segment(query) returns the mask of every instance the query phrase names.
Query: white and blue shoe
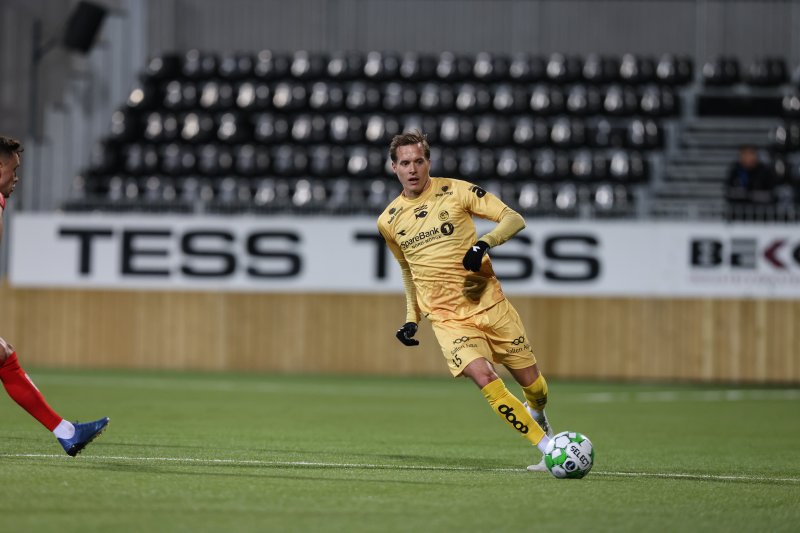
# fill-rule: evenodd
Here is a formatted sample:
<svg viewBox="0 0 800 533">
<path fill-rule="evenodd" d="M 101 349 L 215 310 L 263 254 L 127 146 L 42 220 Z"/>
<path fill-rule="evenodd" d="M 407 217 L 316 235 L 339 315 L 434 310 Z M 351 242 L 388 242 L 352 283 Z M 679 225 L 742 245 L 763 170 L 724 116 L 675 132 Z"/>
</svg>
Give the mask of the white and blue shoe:
<svg viewBox="0 0 800 533">
<path fill-rule="evenodd" d="M 72 438 L 66 439 L 57 439 L 69 456 L 74 457 L 79 453 L 91 442 L 103 432 L 109 423 L 109 417 L 105 417 L 95 421 L 86 423 L 74 423 L 75 432 Z"/>
</svg>

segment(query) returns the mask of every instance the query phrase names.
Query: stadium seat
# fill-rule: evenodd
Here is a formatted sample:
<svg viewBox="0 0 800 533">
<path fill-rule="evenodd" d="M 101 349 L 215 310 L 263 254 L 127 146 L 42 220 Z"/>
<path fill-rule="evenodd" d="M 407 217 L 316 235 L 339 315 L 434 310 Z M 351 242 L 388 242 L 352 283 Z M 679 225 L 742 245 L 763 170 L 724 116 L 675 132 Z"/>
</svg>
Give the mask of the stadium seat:
<svg viewBox="0 0 800 533">
<path fill-rule="evenodd" d="M 304 149 L 288 144 L 283 144 L 274 147 L 271 156 L 273 173 L 278 176 L 289 177 L 301 176 L 306 173 L 308 165 L 308 158 Z"/>
<path fill-rule="evenodd" d="M 475 57 L 472 69 L 472 77 L 477 81 L 485 83 L 508 80 L 510 64 L 509 60 L 504 54 L 494 54 L 487 52 L 480 52 Z"/>
<path fill-rule="evenodd" d="M 570 170 L 571 177 L 579 181 L 585 182 L 594 178 L 594 171 L 593 166 L 594 160 L 590 151 L 584 149 L 576 151 L 571 159 Z"/>
<path fill-rule="evenodd" d="M 541 82 L 546 79 L 546 61 L 541 56 L 533 56 L 523 53 L 515 53 L 511 58 L 509 68 L 509 79 L 516 83 L 524 83 Z"/>
<path fill-rule="evenodd" d="M 312 176 L 323 177 L 340 177 L 346 175 L 347 169 L 347 157 L 344 148 L 340 146 L 324 145 L 318 145 L 310 148 L 309 155 L 309 165 L 308 170 Z"/>
<path fill-rule="evenodd" d="M 218 70 L 220 77 L 229 81 L 236 81 L 251 77 L 254 72 L 254 60 L 252 55 L 247 53 L 231 53 L 226 55 L 221 59 Z"/>
<path fill-rule="evenodd" d="M 400 122 L 393 116 L 378 114 L 374 114 L 366 116 L 366 124 L 364 134 L 366 142 L 383 146 L 387 145 L 395 135 L 401 133 L 400 128 Z"/>
<path fill-rule="evenodd" d="M 502 148 L 496 154 L 495 159 L 497 163 L 495 172 L 497 177 L 503 179 L 524 179 L 532 177 L 533 163 L 530 153 L 526 150 L 511 148 Z"/>
<path fill-rule="evenodd" d="M 204 52 L 194 49 L 189 51 L 185 54 L 181 68 L 181 72 L 183 76 L 191 80 L 205 80 L 217 77 L 218 73 L 219 59 L 217 55 L 213 53 Z"/>
<path fill-rule="evenodd" d="M 100 176 L 118 173 L 122 171 L 122 163 L 119 151 L 119 145 L 115 142 L 109 139 L 105 139 L 93 144 L 89 154 L 89 169 L 88 174 L 91 176 Z"/>
<path fill-rule="evenodd" d="M 328 133 L 328 125 L 324 116 L 317 114 L 310 114 L 304 113 L 294 117 L 292 124 L 290 136 L 293 142 L 300 144 L 319 143 L 327 141 Z"/>
<path fill-rule="evenodd" d="M 555 191 L 554 205 L 556 214 L 560 216 L 573 216 L 576 214 L 578 207 L 578 188 L 572 183 L 563 183 L 558 185 Z"/>
<path fill-rule="evenodd" d="M 281 111 L 294 111 L 301 110 L 307 107 L 308 103 L 308 98 L 307 91 L 304 84 L 297 82 L 286 82 L 284 81 L 277 84 L 274 88 L 272 102 L 275 109 Z"/>
<path fill-rule="evenodd" d="M 494 177 L 496 165 L 492 151 L 488 149 L 482 149 L 475 147 L 468 147 L 458 150 L 458 162 L 459 160 L 458 174 L 468 180 L 476 180 Z"/>
<path fill-rule="evenodd" d="M 671 54 L 663 54 L 659 59 L 656 65 L 655 76 L 658 84 L 669 86 L 683 85 L 691 81 L 693 77 L 693 64 L 690 58 L 683 56 L 675 56 Z"/>
<path fill-rule="evenodd" d="M 432 176 L 437 176 L 454 177 L 458 176 L 459 161 L 457 153 L 454 148 L 442 148 L 435 146 L 431 148 L 431 168 L 430 172 Z M 387 169 L 386 175 L 391 175 L 391 169 Z"/>
<path fill-rule="evenodd" d="M 627 146 L 639 150 L 646 150 L 656 148 L 661 146 L 663 141 L 661 131 L 656 122 L 651 119 L 635 119 L 630 122 L 628 127 Z"/>
<path fill-rule="evenodd" d="M 469 82 L 457 85 L 456 92 L 455 107 L 458 112 L 471 114 L 478 113 L 482 113 L 488 111 L 491 105 L 491 96 L 486 86 L 476 84 Z"/>
<path fill-rule="evenodd" d="M 502 83 L 495 86 L 493 92 L 492 107 L 495 112 L 505 114 L 517 114 L 526 110 L 528 102 L 528 96 L 526 92 L 522 87 L 506 83 Z"/>
<path fill-rule="evenodd" d="M 265 110 L 271 106 L 272 95 L 270 87 L 266 82 L 253 80 L 239 82 L 234 88 L 235 98 L 235 103 L 236 107 L 244 111 L 252 112 Z"/>
<path fill-rule="evenodd" d="M 399 69 L 399 74 L 402 79 L 413 82 L 421 82 L 433 80 L 436 76 L 436 66 L 437 62 L 436 58 L 428 54 L 419 54 L 415 52 L 405 52 L 402 56 Z"/>
<path fill-rule="evenodd" d="M 770 134 L 772 144 L 775 149 L 782 152 L 792 152 L 800 149 L 800 123 L 794 122 L 787 122 L 789 123 L 779 124 Z"/>
<path fill-rule="evenodd" d="M 155 111 L 146 114 L 142 137 L 145 141 L 156 143 L 174 141 L 179 133 L 179 126 L 177 116 L 173 113 L 166 113 Z"/>
<path fill-rule="evenodd" d="M 343 113 L 332 115 L 328 121 L 329 131 L 328 136 L 331 142 L 338 144 L 346 144 L 350 145 L 365 142 L 365 126 L 360 116 Z"/>
<path fill-rule="evenodd" d="M 144 74 L 146 79 L 158 82 L 161 82 L 175 79 L 181 76 L 181 67 L 183 62 L 183 58 L 177 54 L 171 53 L 160 55 L 152 57 L 147 64 Z"/>
<path fill-rule="evenodd" d="M 137 175 L 152 174 L 158 172 L 160 163 L 158 151 L 155 144 L 132 143 L 127 145 L 123 151 L 123 159 L 124 157 L 123 169 L 126 174 Z"/>
<path fill-rule="evenodd" d="M 510 122 L 504 117 L 499 117 L 495 115 L 484 115 L 476 118 L 475 127 L 475 141 L 482 146 L 489 146 L 494 147 L 506 145 L 510 143 L 512 136 L 512 131 Z"/>
<path fill-rule="evenodd" d="M 748 84 L 754 86 L 771 87 L 778 86 L 787 82 L 788 80 L 787 70 L 785 62 L 782 58 L 767 57 L 754 60 L 749 64 L 745 72 L 744 81 Z"/>
<path fill-rule="evenodd" d="M 410 84 L 398 82 L 389 82 L 383 88 L 382 107 L 384 111 L 392 114 L 410 112 L 417 108 L 418 95 L 414 87 Z"/>
<path fill-rule="evenodd" d="M 470 118 L 459 115 L 452 114 L 443 116 L 439 125 L 439 139 L 442 144 L 453 146 L 462 146 L 471 144 L 475 142 L 475 126 Z"/>
<path fill-rule="evenodd" d="M 428 113 L 442 113 L 454 110 L 455 102 L 455 94 L 453 89 L 450 85 L 437 82 L 427 82 L 421 86 L 418 104 L 420 111 Z"/>
<path fill-rule="evenodd" d="M 291 62 L 291 58 L 286 54 L 282 54 L 276 53 L 270 50 L 262 50 L 257 54 L 253 71 L 256 77 L 263 80 L 271 80 L 286 79 L 289 75 Z"/>
<path fill-rule="evenodd" d="M 581 76 L 583 80 L 590 84 L 597 85 L 601 85 L 620 81 L 619 72 L 620 67 L 619 62 L 616 58 L 601 56 L 597 54 L 591 54 L 586 57 L 583 63 L 581 71 Z"/>
<path fill-rule="evenodd" d="M 314 110 L 327 112 L 334 111 L 339 111 L 343 109 L 345 96 L 343 87 L 338 82 L 318 81 L 312 85 L 308 103 L 310 108 Z"/>
<path fill-rule="evenodd" d="M 551 85 L 542 84 L 538 84 L 533 87 L 529 103 L 530 109 L 537 115 L 552 115 L 561 113 L 564 109 L 564 95 L 560 89 Z"/>
<path fill-rule="evenodd" d="M 712 86 L 728 86 L 740 82 L 740 73 L 738 60 L 734 58 L 724 57 L 721 56 L 704 64 L 702 73 L 705 85 Z"/>
<path fill-rule="evenodd" d="M 233 86 L 227 82 L 219 82 L 215 80 L 200 82 L 199 89 L 199 97 L 198 102 L 201 108 L 214 111 L 227 110 L 234 107 L 235 97 Z"/>
<path fill-rule="evenodd" d="M 586 142 L 586 128 L 582 121 L 562 117 L 555 120 L 552 125 L 550 132 L 550 143 L 554 146 L 560 148 L 568 148 L 580 146 Z"/>
<path fill-rule="evenodd" d="M 382 100 L 380 91 L 377 85 L 360 81 L 356 81 L 346 85 L 345 104 L 345 108 L 350 111 L 358 113 L 367 112 L 372 112 L 380 110 Z"/>
<path fill-rule="evenodd" d="M 292 76 L 299 80 L 317 80 L 323 78 L 327 72 L 328 60 L 324 54 L 316 52 L 311 52 L 304 50 L 298 50 L 293 54 L 289 70 Z"/>
<path fill-rule="evenodd" d="M 267 144 L 277 144 L 285 141 L 289 139 L 290 126 L 289 122 L 285 116 L 272 113 L 260 113 L 252 116 L 252 120 L 254 128 L 254 140 Z"/>
<path fill-rule="evenodd" d="M 217 139 L 222 142 L 230 144 L 246 142 L 252 140 L 253 134 L 251 124 L 247 117 L 237 112 L 226 112 L 218 116 Z"/>
<path fill-rule="evenodd" d="M 617 124 L 612 124 L 607 118 L 602 118 L 587 125 L 586 135 L 587 143 L 590 147 L 604 148 L 621 147 L 625 145 L 627 134 L 626 128 Z"/>
<path fill-rule="evenodd" d="M 783 117 L 790 118 L 795 118 L 800 117 L 800 94 L 797 92 L 793 92 L 783 96 L 781 103 L 782 113 Z"/>
<path fill-rule="evenodd" d="M 384 176 L 385 155 L 382 149 L 364 146 L 355 146 L 348 151 L 347 158 L 347 174 L 352 177 L 368 177 L 373 178 Z"/>
<path fill-rule="evenodd" d="M 363 71 L 364 77 L 372 81 L 385 81 L 399 79 L 400 59 L 397 54 L 390 52 L 383 52 L 373 51 L 368 53 L 365 62 Z"/>
<path fill-rule="evenodd" d="M 268 148 L 262 145 L 252 144 L 243 144 L 235 147 L 233 152 L 234 158 L 234 170 L 237 175 L 248 176 L 264 176 L 268 174 L 270 170 L 271 159 Z"/>
<path fill-rule="evenodd" d="M 160 172 L 169 176 L 176 176 L 196 173 L 196 156 L 194 151 L 191 146 L 174 143 L 170 143 L 165 145 L 161 145 L 160 166 Z"/>
<path fill-rule="evenodd" d="M 598 88 L 578 84 L 573 86 L 568 90 L 565 107 L 567 112 L 572 115 L 584 116 L 597 114 L 601 110 L 602 98 Z"/>
<path fill-rule="evenodd" d="M 218 176 L 232 172 L 234 161 L 232 151 L 230 147 L 214 143 L 202 144 L 196 148 L 197 169 L 200 174 L 207 176 Z"/>
<path fill-rule="evenodd" d="M 581 61 L 577 57 L 564 55 L 559 53 L 551 54 L 547 62 L 546 71 L 547 79 L 553 83 L 562 84 L 575 82 L 579 80 L 581 75 Z"/>
<path fill-rule="evenodd" d="M 166 84 L 163 93 L 163 107 L 169 110 L 189 110 L 198 106 L 198 89 L 194 82 L 190 81 L 181 81 L 173 80 Z"/>
<path fill-rule="evenodd" d="M 645 84 L 654 82 L 656 78 L 656 68 L 654 60 L 649 57 L 643 57 L 628 53 L 622 56 L 619 69 L 619 78 L 622 83 L 629 85 Z"/>
<path fill-rule="evenodd" d="M 453 54 L 453 52 L 445 51 L 440 54 L 437 60 L 436 71 L 436 77 L 440 80 L 450 82 L 456 82 L 466 80 L 471 76 L 472 70 L 472 62 L 466 56 Z"/>
<path fill-rule="evenodd" d="M 356 79 L 362 75 L 364 67 L 365 61 L 363 54 L 359 52 L 347 51 L 337 51 L 332 54 L 328 60 L 326 70 L 328 79 L 338 81 L 347 81 Z"/>
<path fill-rule="evenodd" d="M 157 109 L 163 96 L 158 83 L 150 79 L 145 78 L 134 85 L 130 92 L 125 104 L 127 108 L 140 112 Z"/>
<path fill-rule="evenodd" d="M 671 89 L 654 85 L 648 85 L 642 91 L 638 106 L 642 113 L 651 116 L 665 117 L 677 114 L 678 110 L 678 101 L 674 93 Z"/>
<path fill-rule="evenodd" d="M 603 101 L 603 109 L 604 113 L 612 116 L 629 116 L 635 113 L 638 107 L 638 99 L 634 89 L 628 86 L 616 85 L 612 85 L 607 88 Z"/>
<path fill-rule="evenodd" d="M 545 119 L 539 117 L 533 118 L 527 116 L 523 116 L 512 120 L 512 128 L 513 126 L 512 138 L 515 145 L 529 147 L 538 146 L 542 146 L 548 143 L 549 135 L 549 126 Z"/>
</svg>

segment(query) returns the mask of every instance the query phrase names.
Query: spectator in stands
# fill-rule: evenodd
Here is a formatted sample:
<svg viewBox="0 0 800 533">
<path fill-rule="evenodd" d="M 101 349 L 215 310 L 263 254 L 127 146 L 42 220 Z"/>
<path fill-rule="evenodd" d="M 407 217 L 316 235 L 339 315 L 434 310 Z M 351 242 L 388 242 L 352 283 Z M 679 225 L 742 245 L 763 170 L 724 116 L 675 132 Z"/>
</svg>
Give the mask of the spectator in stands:
<svg viewBox="0 0 800 533">
<path fill-rule="evenodd" d="M 774 175 L 770 168 L 759 160 L 757 149 L 751 145 L 742 145 L 739 150 L 739 159 L 731 166 L 726 185 L 726 198 L 728 205 L 728 218 L 734 220 L 744 220 L 763 217 L 767 208 L 773 204 L 773 197 Z"/>
</svg>

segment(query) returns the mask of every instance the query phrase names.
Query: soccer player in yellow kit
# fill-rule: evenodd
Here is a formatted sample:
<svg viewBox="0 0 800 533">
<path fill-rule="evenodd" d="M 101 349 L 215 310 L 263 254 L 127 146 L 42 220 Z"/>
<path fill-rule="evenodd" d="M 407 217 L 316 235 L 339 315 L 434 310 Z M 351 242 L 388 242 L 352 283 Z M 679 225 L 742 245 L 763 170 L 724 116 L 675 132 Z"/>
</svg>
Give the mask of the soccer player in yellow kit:
<svg viewBox="0 0 800 533">
<path fill-rule="evenodd" d="M 403 188 L 402 194 L 390 203 L 378 219 L 378 229 L 400 265 L 407 303 L 406 322 L 397 332 L 397 338 L 407 346 L 419 345 L 414 337 L 421 317 L 428 317 L 453 377 L 466 376 L 478 386 L 492 408 L 510 427 L 544 452 L 552 434 L 544 409 L 548 391 L 545 379 L 538 369 L 531 345 L 518 314 L 505 297 L 486 251 L 508 240 L 525 227 L 524 219 L 495 196 L 472 184 L 458 179 L 430 177 L 430 148 L 425 135 L 417 131 L 395 136 L 390 145 L 392 168 Z M 503 364 L 522 388 L 527 406 L 511 394 L 495 371 L 492 363 Z M 472 216 L 497 222 L 495 229 L 478 239 Z M 528 470 L 546 470 L 542 461 Z"/>
</svg>

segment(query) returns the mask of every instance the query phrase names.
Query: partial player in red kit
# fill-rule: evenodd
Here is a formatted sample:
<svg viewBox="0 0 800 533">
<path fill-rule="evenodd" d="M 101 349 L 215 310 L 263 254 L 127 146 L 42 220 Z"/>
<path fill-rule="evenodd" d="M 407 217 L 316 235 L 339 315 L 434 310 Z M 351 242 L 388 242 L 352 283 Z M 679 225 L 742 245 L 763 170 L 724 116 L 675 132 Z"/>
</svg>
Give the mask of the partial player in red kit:
<svg viewBox="0 0 800 533">
<path fill-rule="evenodd" d="M 110 420 L 106 417 L 87 423 L 72 423 L 64 419 L 49 406 L 40 392 L 20 366 L 15 350 L 6 340 L 0 337 L 0 379 L 9 396 L 44 426 L 55 435 L 67 454 L 74 457 L 94 439 L 104 431 Z M 20 142 L 14 139 L 0 136 L 0 241 L 3 234 L 3 215 L 6 205 L 6 199 L 11 195 L 19 178 L 17 171 L 21 163 L 20 155 L 23 150 Z"/>
</svg>

